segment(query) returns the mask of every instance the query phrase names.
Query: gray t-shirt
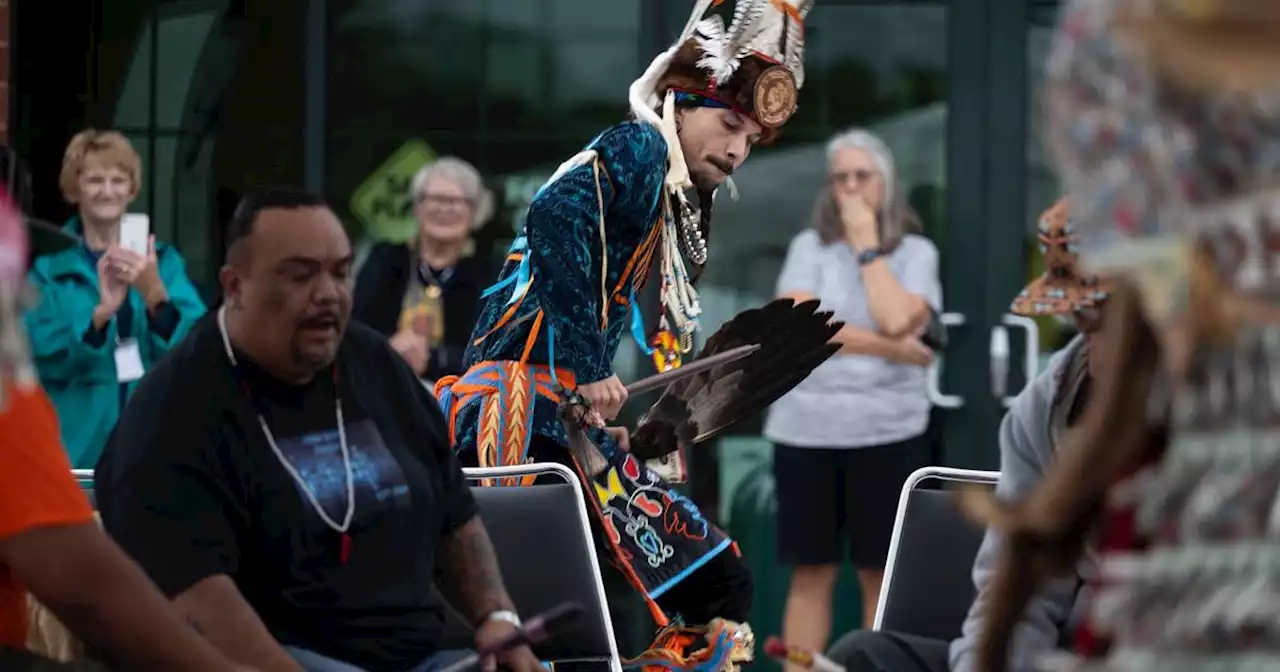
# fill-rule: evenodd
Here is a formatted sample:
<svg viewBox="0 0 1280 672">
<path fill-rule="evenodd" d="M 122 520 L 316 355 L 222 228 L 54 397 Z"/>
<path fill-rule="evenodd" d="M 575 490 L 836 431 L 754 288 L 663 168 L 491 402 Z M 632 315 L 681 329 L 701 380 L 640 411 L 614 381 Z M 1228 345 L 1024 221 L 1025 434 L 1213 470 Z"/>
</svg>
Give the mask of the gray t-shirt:
<svg viewBox="0 0 1280 672">
<path fill-rule="evenodd" d="M 905 440 L 922 434 L 927 428 L 930 406 L 927 394 L 927 368 L 895 363 L 870 355 L 838 354 L 817 368 L 808 378 L 772 406 L 763 432 L 769 440 L 799 447 L 830 448 L 854 448 L 880 445 Z M 834 317 L 851 326 L 873 331 L 877 328 L 870 313 L 859 265 L 851 248 L 845 242 L 824 246 L 815 230 L 809 229 L 793 238 L 777 284 L 777 294 L 804 293 L 818 297 L 824 310 L 834 311 Z M 884 258 L 892 272 L 907 291 L 922 297 L 934 310 L 942 311 L 942 294 L 938 274 L 938 251 L 931 241 L 921 236 L 908 234 L 898 248 Z"/>
</svg>

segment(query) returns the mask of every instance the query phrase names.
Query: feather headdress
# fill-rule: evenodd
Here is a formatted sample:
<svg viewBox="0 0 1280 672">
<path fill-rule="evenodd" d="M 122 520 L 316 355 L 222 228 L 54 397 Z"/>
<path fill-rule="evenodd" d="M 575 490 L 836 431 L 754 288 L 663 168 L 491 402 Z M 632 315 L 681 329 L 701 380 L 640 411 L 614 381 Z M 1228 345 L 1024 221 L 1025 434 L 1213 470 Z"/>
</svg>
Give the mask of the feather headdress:
<svg viewBox="0 0 1280 672">
<path fill-rule="evenodd" d="M 668 161 L 665 188 L 665 212 L 662 236 L 663 284 L 661 292 L 665 313 L 671 317 L 680 352 L 689 352 L 701 310 L 693 282 L 697 274 L 687 273 L 684 256 L 700 271 L 707 259 L 706 243 L 714 192 L 701 194 L 699 208 L 692 207 L 685 193 L 694 186 L 684 157 L 676 124 L 676 93 L 680 92 L 712 105 L 726 107 L 758 122 L 763 130 L 761 142 L 768 142 L 795 111 L 798 90 L 804 78 L 803 61 L 804 20 L 815 0 L 737 0 L 728 27 L 721 16 L 707 14 L 725 0 L 696 0 L 692 13 L 674 44 L 654 59 L 642 75 L 629 88 L 629 104 L 634 117 L 657 126 L 666 141 Z M 732 198 L 737 196 L 732 181 L 725 180 Z M 669 330 L 664 316 L 659 332 Z"/>
<path fill-rule="evenodd" d="M 770 135 L 794 114 L 796 94 L 803 83 L 804 20 L 815 0 L 737 0 L 728 27 L 720 15 L 706 15 L 724 0 L 698 0 L 684 29 L 672 47 L 655 58 L 643 75 L 629 89 L 630 107 L 637 118 L 661 125 L 660 107 L 666 95 L 674 89 L 700 94 L 728 105 L 758 121 Z"/>
</svg>

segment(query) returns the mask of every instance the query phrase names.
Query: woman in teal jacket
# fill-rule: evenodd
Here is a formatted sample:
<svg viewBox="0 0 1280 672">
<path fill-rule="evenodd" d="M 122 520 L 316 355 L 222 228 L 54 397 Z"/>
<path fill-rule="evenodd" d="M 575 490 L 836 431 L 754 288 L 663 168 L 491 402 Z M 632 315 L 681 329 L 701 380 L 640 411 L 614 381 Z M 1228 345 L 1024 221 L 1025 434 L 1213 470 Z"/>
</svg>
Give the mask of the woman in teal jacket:
<svg viewBox="0 0 1280 672">
<path fill-rule="evenodd" d="M 138 192 L 141 160 L 125 138 L 118 133 L 87 130 L 74 137 L 66 151 L 60 183 L 64 196 L 80 210 L 64 229 L 82 238 L 84 244 L 36 259 L 29 274 L 30 284 L 39 292 L 38 301 L 24 317 L 39 377 L 58 411 L 64 443 L 75 468 L 93 468 L 123 406 L 145 370 L 149 370 L 206 311 L 186 272 L 184 260 L 176 249 L 152 240 L 146 257 L 118 246 L 120 225 L 129 204 Z"/>
</svg>

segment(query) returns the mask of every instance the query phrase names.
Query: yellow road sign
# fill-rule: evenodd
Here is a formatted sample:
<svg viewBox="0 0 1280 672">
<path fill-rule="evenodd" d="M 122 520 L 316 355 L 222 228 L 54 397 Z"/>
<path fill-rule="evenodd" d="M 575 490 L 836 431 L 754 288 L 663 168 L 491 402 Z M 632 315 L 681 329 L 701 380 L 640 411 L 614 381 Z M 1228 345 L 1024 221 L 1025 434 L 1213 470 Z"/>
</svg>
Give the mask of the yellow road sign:
<svg viewBox="0 0 1280 672">
<path fill-rule="evenodd" d="M 416 234 L 417 226 L 413 213 L 413 203 L 410 189 L 412 178 L 422 166 L 436 159 L 436 153 L 426 142 L 416 139 L 407 141 L 353 191 L 350 201 L 350 210 L 364 225 L 366 234 L 377 240 L 395 242 L 406 242 Z"/>
</svg>

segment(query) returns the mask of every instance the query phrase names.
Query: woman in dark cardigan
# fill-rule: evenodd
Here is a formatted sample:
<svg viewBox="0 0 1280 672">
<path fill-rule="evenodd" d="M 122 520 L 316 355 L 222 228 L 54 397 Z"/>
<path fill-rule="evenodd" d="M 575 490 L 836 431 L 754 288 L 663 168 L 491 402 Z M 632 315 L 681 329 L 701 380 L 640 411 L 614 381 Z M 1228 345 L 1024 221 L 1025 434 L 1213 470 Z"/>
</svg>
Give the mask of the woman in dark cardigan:
<svg viewBox="0 0 1280 672">
<path fill-rule="evenodd" d="M 493 195 L 484 187 L 479 171 L 467 162 L 450 156 L 424 166 L 411 182 L 415 214 L 420 226 L 418 236 L 408 244 L 379 243 L 371 250 L 358 276 L 355 289 L 353 317 L 385 335 L 425 382 L 430 383 L 442 376 L 461 373 L 463 357 L 477 314 L 481 292 L 492 282 L 497 272 L 483 259 L 472 255 L 472 233 L 484 225 L 493 213 Z"/>
</svg>

